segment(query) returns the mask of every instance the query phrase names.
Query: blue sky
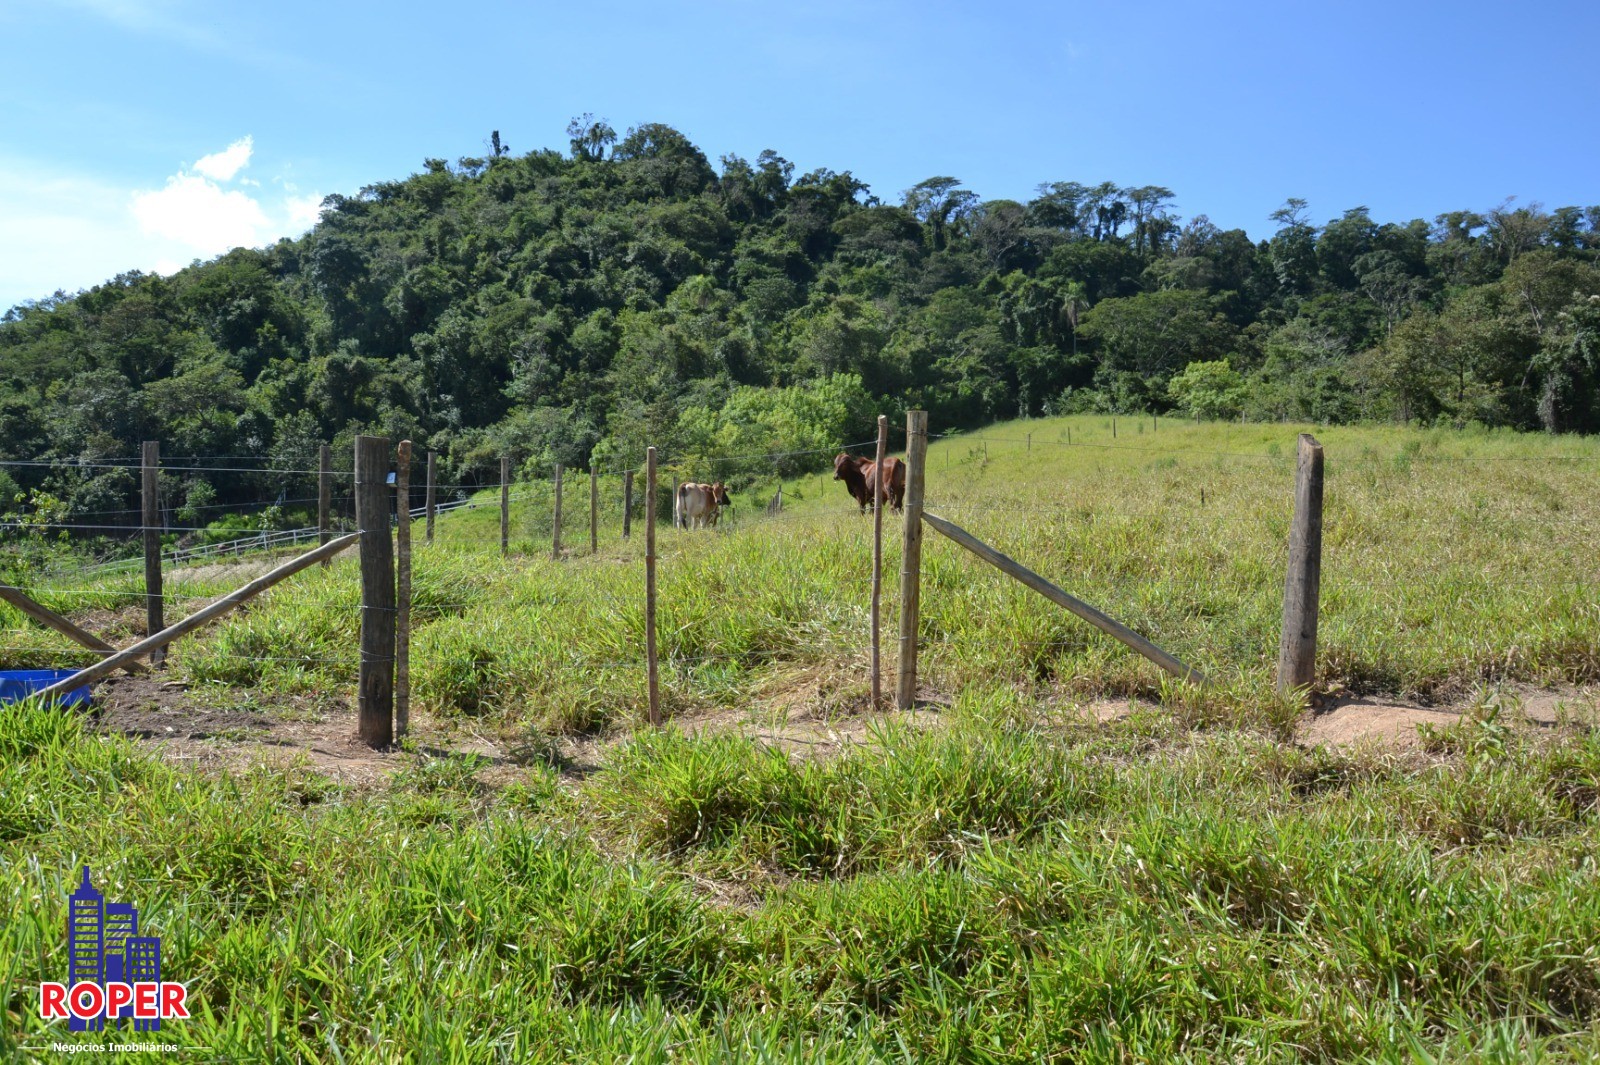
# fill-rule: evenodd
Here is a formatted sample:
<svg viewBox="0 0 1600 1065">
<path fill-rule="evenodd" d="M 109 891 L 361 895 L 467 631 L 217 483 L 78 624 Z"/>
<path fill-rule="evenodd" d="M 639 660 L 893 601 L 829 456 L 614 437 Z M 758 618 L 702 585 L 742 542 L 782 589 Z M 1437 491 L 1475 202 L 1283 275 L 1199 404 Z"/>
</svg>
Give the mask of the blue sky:
<svg viewBox="0 0 1600 1065">
<path fill-rule="evenodd" d="M 1319 222 L 1361 204 L 1385 221 L 1491 207 L 1510 195 L 1551 206 L 1600 203 L 1600 67 L 1591 50 L 1600 32 L 1600 2 L 1454 3 L 919 3 L 819 0 L 780 6 L 726 0 L 562 3 L 208 3 L 203 0 L 0 0 L 0 306 L 93 284 L 127 268 L 170 270 L 238 243 L 263 243 L 305 231 L 320 196 L 414 173 L 424 158 L 481 154 L 493 128 L 519 153 L 544 145 L 564 149 L 567 120 L 587 110 L 625 127 L 658 120 L 680 128 L 712 158 L 773 148 L 805 169 L 850 169 L 886 201 L 931 174 L 953 174 L 986 198 L 1028 198 L 1037 183 L 1054 180 L 1164 185 L 1175 190 L 1177 213 L 1268 235 L 1267 215 L 1289 195 L 1306 198 Z"/>
</svg>

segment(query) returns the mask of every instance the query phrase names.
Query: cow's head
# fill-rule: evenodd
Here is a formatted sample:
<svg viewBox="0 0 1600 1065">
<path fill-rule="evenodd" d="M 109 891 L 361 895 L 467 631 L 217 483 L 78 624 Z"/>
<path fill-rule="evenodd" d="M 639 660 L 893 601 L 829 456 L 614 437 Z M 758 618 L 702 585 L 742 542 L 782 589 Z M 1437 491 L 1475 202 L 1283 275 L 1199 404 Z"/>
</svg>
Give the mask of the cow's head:
<svg viewBox="0 0 1600 1065">
<path fill-rule="evenodd" d="M 846 453 L 839 453 L 834 460 L 835 472 L 835 480 L 846 480 L 846 469 L 856 468 L 856 461 L 853 457 Z"/>
<path fill-rule="evenodd" d="M 709 486 L 710 488 L 713 500 L 718 507 L 732 507 L 731 498 L 724 483 L 719 481 Z"/>
</svg>

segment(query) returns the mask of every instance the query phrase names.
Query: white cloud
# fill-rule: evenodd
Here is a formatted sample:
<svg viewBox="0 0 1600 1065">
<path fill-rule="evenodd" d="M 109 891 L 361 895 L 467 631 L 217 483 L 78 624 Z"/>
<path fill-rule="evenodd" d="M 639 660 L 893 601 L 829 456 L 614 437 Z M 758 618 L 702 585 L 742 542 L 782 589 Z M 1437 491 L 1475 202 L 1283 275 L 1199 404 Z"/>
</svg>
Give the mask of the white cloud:
<svg viewBox="0 0 1600 1065">
<path fill-rule="evenodd" d="M 292 233 L 297 235 L 311 228 L 320 221 L 322 200 L 325 198 L 320 194 L 310 194 L 302 196 L 289 196 L 285 202 L 285 206 Z"/>
<path fill-rule="evenodd" d="M 283 237 L 298 237 L 318 221 L 321 194 L 297 195 L 286 189 L 269 196 L 252 189 L 222 188 L 223 174 L 236 176 L 254 148 L 248 136 L 205 158 L 191 170 L 180 169 L 159 188 L 128 188 L 94 175 L 72 174 L 38 160 L 0 155 L 0 283 L 0 312 L 26 299 L 42 298 L 59 289 L 70 292 L 106 281 L 121 272 L 135 269 L 170 274 L 197 258 L 209 258 L 239 246 L 263 246 Z"/>
<path fill-rule="evenodd" d="M 223 151 L 204 156 L 195 163 L 194 168 L 198 173 L 220 182 L 230 181 L 248 164 L 253 152 L 253 136 L 247 135 L 231 144 Z"/>
<path fill-rule="evenodd" d="M 196 255 L 208 257 L 239 246 L 253 246 L 264 242 L 271 223 L 258 201 L 238 190 L 226 191 L 203 176 L 181 173 L 170 178 L 163 189 L 151 192 L 135 192 L 132 198 L 133 214 L 143 232 L 190 247 Z"/>
</svg>

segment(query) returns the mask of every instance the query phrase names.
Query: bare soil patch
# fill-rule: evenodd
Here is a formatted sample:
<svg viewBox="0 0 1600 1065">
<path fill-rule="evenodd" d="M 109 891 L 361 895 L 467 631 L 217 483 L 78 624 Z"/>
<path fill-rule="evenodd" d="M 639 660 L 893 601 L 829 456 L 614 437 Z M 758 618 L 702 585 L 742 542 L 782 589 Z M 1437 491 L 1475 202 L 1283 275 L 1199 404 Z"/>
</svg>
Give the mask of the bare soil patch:
<svg viewBox="0 0 1600 1065">
<path fill-rule="evenodd" d="M 106 733 L 120 733 L 153 745 L 164 759 L 212 771 L 240 772 L 258 765 L 282 766 L 299 761 L 339 783 L 360 787 L 379 786 L 418 756 L 397 747 L 375 751 L 357 739 L 355 709 L 343 694 L 266 695 L 207 685 L 190 686 L 157 673 L 150 677 L 112 677 L 95 686 L 94 729 Z M 413 713 L 410 732 L 418 753 L 435 757 L 469 754 L 488 760 L 491 768 L 511 765 L 512 759 L 493 740 L 458 729 L 445 729 L 431 719 Z"/>
<path fill-rule="evenodd" d="M 394 774 L 422 757 L 476 757 L 485 763 L 477 775 L 484 784 L 502 786 L 526 778 L 535 764 L 555 764 L 571 784 L 598 770 L 611 747 L 627 741 L 629 734 L 558 737 L 488 735 L 469 719 L 438 720 L 413 711 L 411 735 L 413 750 L 371 750 L 357 739 L 354 701 L 345 691 L 287 695 L 181 683 L 160 672 L 146 677 L 118 676 L 97 684 L 93 728 L 104 733 L 121 733 L 155 747 L 163 758 L 211 772 L 240 772 L 259 765 L 303 764 L 341 784 L 380 788 Z M 776 674 L 747 707 L 671 716 L 665 726 L 689 733 L 736 733 L 750 736 L 799 760 L 831 759 L 853 748 L 875 742 L 876 731 L 887 726 L 938 727 L 946 701 L 930 691 L 919 692 L 919 707 L 909 713 L 871 706 L 870 694 L 850 662 L 835 666 L 807 667 Z M 1419 728 L 1449 726 L 1471 713 L 1497 712 L 1505 722 L 1535 729 L 1564 725 L 1600 727 L 1600 688 L 1548 690 L 1504 689 L 1455 707 L 1429 707 L 1377 696 L 1342 699 L 1302 719 L 1295 740 L 1303 746 L 1374 747 L 1404 752 L 1420 748 Z M 1146 704 L 1134 698 L 1112 698 L 1075 706 L 1073 712 L 1085 722 L 1108 724 L 1128 716 Z"/>
<path fill-rule="evenodd" d="M 1348 747 L 1374 745 L 1405 750 L 1420 745 L 1419 727 L 1443 727 L 1458 723 L 1466 714 L 1494 712 L 1509 724 L 1544 728 L 1568 723 L 1591 727 L 1600 721 L 1597 711 L 1600 689 L 1569 688 L 1554 690 L 1508 688 L 1488 693 L 1478 700 L 1447 707 L 1427 707 L 1378 696 L 1341 699 L 1302 720 L 1296 739 L 1306 746 Z"/>
</svg>

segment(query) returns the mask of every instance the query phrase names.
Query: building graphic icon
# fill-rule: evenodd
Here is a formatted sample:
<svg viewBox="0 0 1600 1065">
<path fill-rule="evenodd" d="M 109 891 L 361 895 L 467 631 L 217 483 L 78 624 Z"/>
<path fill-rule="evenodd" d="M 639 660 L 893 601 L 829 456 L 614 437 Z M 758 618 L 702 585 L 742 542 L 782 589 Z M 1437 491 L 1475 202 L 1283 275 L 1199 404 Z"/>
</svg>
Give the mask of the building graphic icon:
<svg viewBox="0 0 1600 1065">
<path fill-rule="evenodd" d="M 67 921 L 68 925 L 69 987 L 83 982 L 100 983 L 160 982 L 160 941 L 158 937 L 138 935 L 138 911 L 132 904 L 106 901 L 101 892 L 91 884 L 89 866 L 84 866 L 82 882 L 69 898 Z M 132 1004 L 120 1006 L 115 1017 L 107 1018 L 103 1009 L 100 1016 L 84 1019 L 74 1015 L 69 1020 L 69 1031 L 102 1031 L 108 1018 L 114 1027 L 120 1027 L 123 1020 L 133 1018 Z M 160 1018 L 134 1019 L 135 1031 L 155 1031 L 160 1029 Z"/>
</svg>

